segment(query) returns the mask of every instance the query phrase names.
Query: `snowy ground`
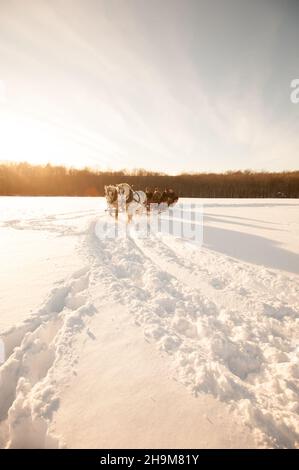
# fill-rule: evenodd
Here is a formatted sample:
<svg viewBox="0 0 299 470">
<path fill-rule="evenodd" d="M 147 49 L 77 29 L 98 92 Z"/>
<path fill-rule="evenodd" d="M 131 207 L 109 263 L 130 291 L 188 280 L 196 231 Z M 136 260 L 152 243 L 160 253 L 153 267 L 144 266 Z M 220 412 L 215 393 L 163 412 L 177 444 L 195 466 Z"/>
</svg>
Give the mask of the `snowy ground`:
<svg viewBox="0 0 299 470">
<path fill-rule="evenodd" d="M 191 200 L 204 206 L 203 247 L 170 235 L 142 238 L 133 226 L 127 236 L 110 239 L 98 238 L 99 228 L 112 221 L 104 212 L 104 200 L 95 198 L 0 198 L 0 334 L 5 346 L 6 360 L 0 368 L 0 447 L 299 447 L 299 354 L 298 350 L 299 202 L 295 200 Z"/>
</svg>

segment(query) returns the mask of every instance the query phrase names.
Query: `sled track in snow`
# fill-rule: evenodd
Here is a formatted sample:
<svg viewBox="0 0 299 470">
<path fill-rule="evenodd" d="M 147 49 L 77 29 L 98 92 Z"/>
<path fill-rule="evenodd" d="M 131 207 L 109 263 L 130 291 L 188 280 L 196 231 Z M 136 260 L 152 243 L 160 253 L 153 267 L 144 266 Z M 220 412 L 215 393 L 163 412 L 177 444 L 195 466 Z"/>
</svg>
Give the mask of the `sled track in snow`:
<svg viewBox="0 0 299 470">
<path fill-rule="evenodd" d="M 51 432 L 51 418 L 59 406 L 59 390 L 67 384 L 76 367 L 79 351 L 74 346 L 88 327 L 89 317 L 97 313 L 89 299 L 91 285 L 95 290 L 97 285 L 105 287 L 104 302 L 116 301 L 129 307 L 134 322 L 143 328 L 145 339 L 165 351 L 172 357 L 177 379 L 186 385 L 193 394 L 209 393 L 228 404 L 254 429 L 261 444 L 277 447 L 298 447 L 298 409 L 299 371 L 295 332 L 298 313 L 298 289 L 296 280 L 278 272 L 240 262 L 226 256 L 203 249 L 197 252 L 184 244 L 169 238 L 138 239 L 135 232 L 125 239 L 100 240 L 96 235 L 96 221 L 93 221 L 78 248 L 85 260 L 86 267 L 76 272 L 66 281 L 60 283 L 52 291 L 38 312 L 25 321 L 2 334 L 6 348 L 6 361 L 0 368 L 0 447 L 63 447 L 63 440 Z"/>
<path fill-rule="evenodd" d="M 73 373 L 77 358 L 74 354 L 73 344 L 76 340 L 76 335 L 85 327 L 87 322 L 85 318 L 94 314 L 96 309 L 88 302 L 89 268 L 83 268 L 73 274 L 70 279 L 53 290 L 39 311 L 21 324 L 10 329 L 2 334 L 6 352 L 6 360 L 0 368 L 0 431 L 1 447 L 20 448 L 45 448 L 58 447 L 62 445 L 58 437 L 52 435 L 49 429 L 52 416 L 59 406 L 59 396 L 57 396 L 57 381 L 62 385 L 67 382 L 69 375 Z M 56 369 L 59 364 L 60 375 L 56 376 Z"/>
<path fill-rule="evenodd" d="M 295 337 L 291 335 L 298 313 L 298 303 L 288 304 L 278 295 L 273 300 L 273 289 L 278 287 L 282 293 L 288 284 L 288 297 L 296 300 L 297 283 L 284 275 L 202 250 L 199 254 L 186 250 L 192 260 L 186 259 L 186 251 L 180 253 L 180 242 L 176 251 L 160 238 L 138 239 L 134 235 L 124 239 L 100 240 L 95 236 L 95 223 L 90 228 L 87 246 L 93 265 L 95 282 L 105 283 L 107 296 L 130 307 L 135 323 L 143 327 L 145 338 L 172 356 L 176 369 L 177 378 L 195 394 L 206 392 L 229 404 L 256 432 L 256 436 L 262 444 L 277 447 L 296 447 L 298 443 L 298 403 L 299 371 Z M 210 270 L 212 259 L 216 269 Z"/>
</svg>

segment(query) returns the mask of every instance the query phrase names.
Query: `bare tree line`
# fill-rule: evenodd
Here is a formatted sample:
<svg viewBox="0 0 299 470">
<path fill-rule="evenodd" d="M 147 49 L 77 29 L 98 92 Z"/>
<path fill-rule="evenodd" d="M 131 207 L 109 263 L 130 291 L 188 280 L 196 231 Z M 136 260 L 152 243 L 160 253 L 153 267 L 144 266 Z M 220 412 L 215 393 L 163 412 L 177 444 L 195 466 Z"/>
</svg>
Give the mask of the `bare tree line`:
<svg viewBox="0 0 299 470">
<path fill-rule="evenodd" d="M 96 171 L 88 168 L 82 169 L 67 168 L 62 166 L 42 165 L 33 165 L 26 163 L 2 163 L 0 167 L 0 196 L 7 196 L 19 195 L 24 196 L 104 196 L 104 185 L 126 182 L 138 189 L 157 186 L 162 189 L 169 187 L 173 188 L 180 197 L 198 197 L 251 198 L 280 197 L 299 198 L 299 171 L 275 172 L 232 171 L 224 173 L 202 173 L 170 175 L 138 169 L 133 171 Z"/>
</svg>

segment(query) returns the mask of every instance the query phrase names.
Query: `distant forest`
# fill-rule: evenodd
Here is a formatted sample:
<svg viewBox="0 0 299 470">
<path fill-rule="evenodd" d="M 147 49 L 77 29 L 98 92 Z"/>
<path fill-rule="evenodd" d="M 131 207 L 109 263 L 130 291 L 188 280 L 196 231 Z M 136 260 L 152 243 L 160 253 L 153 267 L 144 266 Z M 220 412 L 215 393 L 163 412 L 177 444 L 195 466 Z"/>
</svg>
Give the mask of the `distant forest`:
<svg viewBox="0 0 299 470">
<path fill-rule="evenodd" d="M 280 197 L 299 198 L 299 171 L 274 173 L 266 172 L 238 171 L 232 171 L 220 174 L 214 173 L 181 174 L 174 176 L 139 169 L 132 171 L 97 171 L 86 168 L 82 169 L 66 168 L 62 166 L 43 165 L 31 165 L 27 163 L 0 163 L 0 196 L 9 196 L 17 195 L 24 196 L 104 196 L 104 185 L 127 182 L 136 189 L 143 189 L 147 186 L 153 188 L 157 186 L 162 190 L 166 187 L 172 187 L 180 197 L 200 197 L 249 198 Z"/>
</svg>

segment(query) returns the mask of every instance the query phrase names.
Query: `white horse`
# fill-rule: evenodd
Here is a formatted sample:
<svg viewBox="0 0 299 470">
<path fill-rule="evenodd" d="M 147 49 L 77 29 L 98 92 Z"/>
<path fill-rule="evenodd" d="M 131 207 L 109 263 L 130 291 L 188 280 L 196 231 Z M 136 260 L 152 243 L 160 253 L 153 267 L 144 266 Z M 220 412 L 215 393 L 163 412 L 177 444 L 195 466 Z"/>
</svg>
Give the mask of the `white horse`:
<svg viewBox="0 0 299 470">
<path fill-rule="evenodd" d="M 129 224 L 132 220 L 133 214 L 142 214 L 146 207 L 146 200 L 147 200 L 145 192 L 141 191 L 137 191 L 133 190 L 129 184 L 125 183 L 122 183 L 117 185 L 119 196 L 124 199 L 128 221 Z"/>
<path fill-rule="evenodd" d="M 128 223 L 130 223 L 134 214 L 141 214 L 145 210 L 146 206 L 146 194 L 142 191 L 135 191 L 131 188 L 129 184 L 125 183 L 121 183 L 116 186 L 113 185 L 105 186 L 105 195 L 110 212 L 114 211 L 115 216 L 116 220 L 118 218 L 119 206 L 124 204 L 128 219 Z"/>
</svg>

